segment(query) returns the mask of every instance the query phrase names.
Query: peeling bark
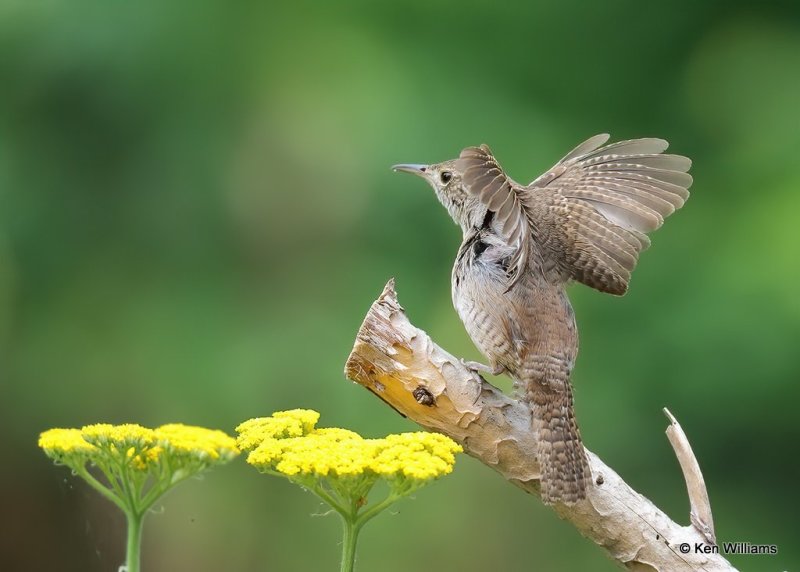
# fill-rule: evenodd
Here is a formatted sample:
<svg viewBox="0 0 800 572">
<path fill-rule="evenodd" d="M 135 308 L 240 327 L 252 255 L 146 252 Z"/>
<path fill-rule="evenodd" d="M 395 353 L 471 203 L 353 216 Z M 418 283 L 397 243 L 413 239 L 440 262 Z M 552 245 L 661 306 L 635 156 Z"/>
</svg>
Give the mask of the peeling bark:
<svg viewBox="0 0 800 572">
<path fill-rule="evenodd" d="M 446 434 L 461 444 L 466 452 L 498 472 L 507 480 L 527 492 L 538 496 L 540 471 L 537 461 L 537 439 L 531 429 L 530 408 L 505 394 L 462 365 L 461 361 L 435 344 L 426 333 L 411 324 L 397 300 L 392 279 L 371 307 L 360 329 L 345 368 L 345 375 L 371 391 L 398 412 L 426 428 Z M 629 570 L 666 572 L 701 571 L 715 572 L 736 570 L 722 555 L 695 553 L 695 543 L 707 544 L 705 536 L 694 526 L 681 526 L 673 521 L 650 501 L 630 487 L 595 455 L 586 450 L 594 479 L 585 499 L 570 507 L 559 503 L 553 507 L 559 516 L 573 524 L 582 534 L 605 549 L 610 557 Z M 689 543 L 690 551 L 684 555 L 680 549 L 681 543 Z"/>
</svg>

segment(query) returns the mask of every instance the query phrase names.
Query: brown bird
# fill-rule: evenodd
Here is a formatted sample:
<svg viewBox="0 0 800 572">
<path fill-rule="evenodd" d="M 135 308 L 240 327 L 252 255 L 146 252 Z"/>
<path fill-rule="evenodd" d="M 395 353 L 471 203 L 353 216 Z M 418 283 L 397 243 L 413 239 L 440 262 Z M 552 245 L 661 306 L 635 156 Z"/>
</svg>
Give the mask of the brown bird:
<svg viewBox="0 0 800 572">
<path fill-rule="evenodd" d="M 578 335 L 573 311 L 565 290 L 573 279 L 603 292 L 624 295 L 641 251 L 651 245 L 646 233 L 661 227 L 665 218 L 681 207 L 689 196 L 691 161 L 686 157 L 663 154 L 669 143 L 649 137 L 602 146 L 610 136 L 603 134 L 588 139 L 565 156 L 555 166 L 526 186 L 509 179 L 486 145 L 465 148 L 458 159 L 430 165 L 396 165 L 393 169 L 419 175 L 429 182 L 437 196 L 464 233 L 452 273 L 452 297 L 456 309 L 476 347 L 488 358 L 489 366 L 467 361 L 471 369 L 499 374 L 505 372 L 513 379 L 516 394 L 531 405 L 533 428 L 538 434 L 542 500 L 549 505 L 560 501 L 570 505 L 585 497 L 591 474 L 574 414 L 570 377 L 578 350 Z"/>
</svg>

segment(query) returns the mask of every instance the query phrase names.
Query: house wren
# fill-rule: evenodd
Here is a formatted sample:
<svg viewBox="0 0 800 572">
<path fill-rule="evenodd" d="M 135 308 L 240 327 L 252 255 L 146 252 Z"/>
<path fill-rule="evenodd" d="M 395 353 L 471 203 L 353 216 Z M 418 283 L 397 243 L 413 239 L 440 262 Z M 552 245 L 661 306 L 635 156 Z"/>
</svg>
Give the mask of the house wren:
<svg viewBox="0 0 800 572">
<path fill-rule="evenodd" d="M 473 342 L 489 360 L 489 365 L 467 362 L 472 369 L 511 376 L 517 396 L 531 405 L 533 430 L 538 434 L 542 500 L 549 505 L 559 501 L 570 505 L 585 497 L 592 478 L 574 414 L 570 377 L 578 350 L 578 334 L 573 311 L 565 289 L 573 279 L 605 293 L 624 295 L 640 253 L 651 244 L 645 233 L 658 229 L 665 218 L 683 205 L 689 195 L 691 160 L 682 156 L 663 154 L 668 145 L 665 140 L 649 138 L 625 141 L 603 146 L 610 136 L 603 134 L 586 140 L 528 186 L 509 179 L 486 145 L 465 148 L 457 159 L 430 165 L 395 165 L 394 170 L 418 174 L 432 186 L 438 198 L 464 233 L 452 273 L 452 301 Z"/>
</svg>

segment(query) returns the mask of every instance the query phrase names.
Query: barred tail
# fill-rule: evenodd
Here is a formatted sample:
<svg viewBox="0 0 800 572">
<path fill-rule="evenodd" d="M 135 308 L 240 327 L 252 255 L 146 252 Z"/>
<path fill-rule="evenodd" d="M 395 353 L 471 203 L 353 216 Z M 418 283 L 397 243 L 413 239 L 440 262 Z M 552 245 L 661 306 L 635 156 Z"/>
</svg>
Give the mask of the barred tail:
<svg viewBox="0 0 800 572">
<path fill-rule="evenodd" d="M 529 394 L 533 415 L 533 426 L 539 437 L 539 451 L 538 458 L 541 469 L 541 497 L 544 503 L 549 505 L 558 502 L 570 505 L 586 497 L 586 491 L 591 479 L 591 473 L 573 411 L 573 400 L 571 385 L 567 379 L 564 392 L 546 391 L 538 388 Z"/>
</svg>

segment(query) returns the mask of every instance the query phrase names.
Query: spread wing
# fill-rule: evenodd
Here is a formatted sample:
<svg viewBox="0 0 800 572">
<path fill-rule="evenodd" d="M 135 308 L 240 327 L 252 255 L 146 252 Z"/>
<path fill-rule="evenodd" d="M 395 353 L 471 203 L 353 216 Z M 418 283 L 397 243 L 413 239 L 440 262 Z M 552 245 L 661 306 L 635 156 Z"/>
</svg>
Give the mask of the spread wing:
<svg viewBox="0 0 800 572">
<path fill-rule="evenodd" d="M 666 217 L 682 206 L 688 197 L 692 178 L 687 172 L 692 162 L 686 157 L 663 154 L 669 144 L 661 139 L 636 139 L 603 146 L 609 135 L 598 135 L 587 140 L 568 154 L 551 169 L 525 187 L 506 176 L 486 146 L 466 148 L 461 154 L 458 165 L 468 192 L 479 197 L 496 215 L 504 238 L 518 250 L 513 269 L 517 277 L 525 266 L 529 240 L 533 238 L 550 256 L 554 256 L 570 277 L 601 291 L 619 295 L 624 294 L 641 251 L 651 244 L 646 234 L 660 227 Z"/>
</svg>

